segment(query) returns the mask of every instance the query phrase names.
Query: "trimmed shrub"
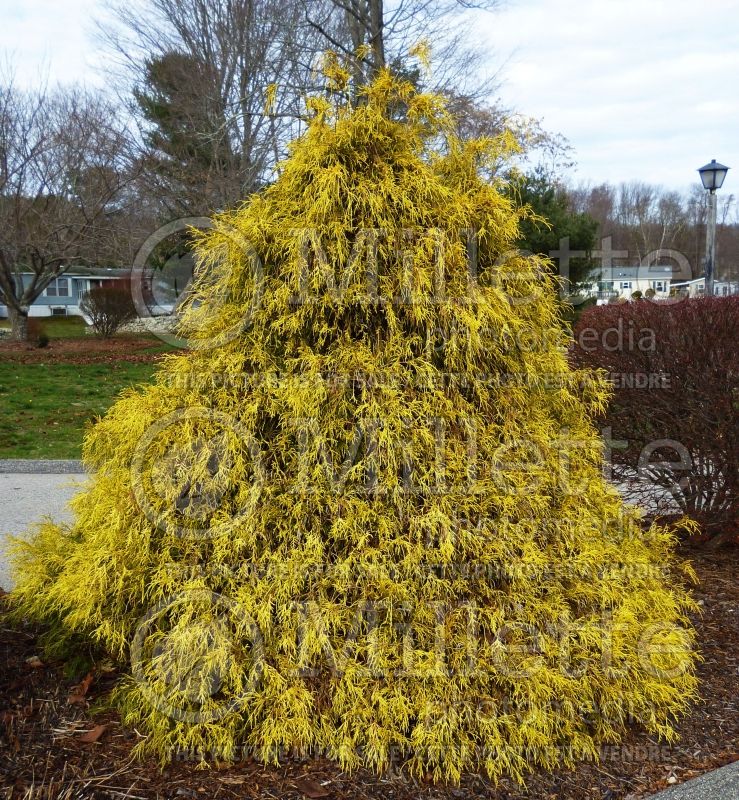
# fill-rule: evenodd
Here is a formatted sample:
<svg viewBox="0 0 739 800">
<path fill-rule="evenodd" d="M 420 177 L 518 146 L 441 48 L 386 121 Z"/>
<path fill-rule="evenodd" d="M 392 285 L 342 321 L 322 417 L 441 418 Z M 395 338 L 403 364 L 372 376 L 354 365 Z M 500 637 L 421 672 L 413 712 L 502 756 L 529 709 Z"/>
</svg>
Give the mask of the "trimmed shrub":
<svg viewBox="0 0 739 800">
<path fill-rule="evenodd" d="M 604 368 L 614 381 L 615 392 L 602 423 L 611 429 L 611 438 L 618 443 L 612 451 L 615 476 L 631 500 L 661 514 L 686 514 L 700 524 L 706 536 L 717 537 L 717 543 L 736 534 L 739 515 L 739 349 L 735 340 L 739 326 L 739 297 L 688 298 L 678 302 L 643 302 L 614 307 L 602 306 L 586 310 L 577 324 L 570 362 L 577 368 Z"/>
<path fill-rule="evenodd" d="M 105 281 L 101 286 L 92 288 L 80 301 L 80 309 L 90 319 L 93 330 L 103 338 L 108 338 L 114 335 L 120 327 L 136 318 L 137 314 L 131 291 L 130 281 L 125 280 Z"/>
<path fill-rule="evenodd" d="M 542 259 L 515 254 L 519 214 L 500 185 L 484 180 L 482 165 L 512 158 L 510 137 L 464 143 L 457 139 L 441 98 L 420 93 L 384 71 L 353 109 L 324 97 L 311 99 L 312 120 L 273 184 L 231 213 L 220 214 L 198 240 L 199 271 L 181 324 L 192 348 L 166 357 L 154 384 L 129 390 L 88 434 L 83 452 L 92 482 L 75 500 L 71 527 L 45 522 L 32 540 L 16 545 L 17 612 L 48 623 L 50 647 L 94 642 L 121 661 L 125 674 L 114 695 L 125 722 L 148 734 L 142 747 L 168 759 L 184 749 L 205 759 L 237 760 L 247 752 L 272 762 L 284 751 L 322 752 L 350 768 L 385 769 L 399 757 L 414 774 L 455 781 L 468 770 L 519 777 L 532 768 L 597 756 L 600 742 L 617 740 L 632 720 L 658 735 L 672 736 L 674 719 L 695 696 L 692 602 L 681 580 L 689 571 L 674 558 L 674 534 L 656 524 L 647 531 L 602 475 L 601 444 L 590 417 L 608 398 L 602 379 L 567 367 L 556 286 Z"/>
</svg>

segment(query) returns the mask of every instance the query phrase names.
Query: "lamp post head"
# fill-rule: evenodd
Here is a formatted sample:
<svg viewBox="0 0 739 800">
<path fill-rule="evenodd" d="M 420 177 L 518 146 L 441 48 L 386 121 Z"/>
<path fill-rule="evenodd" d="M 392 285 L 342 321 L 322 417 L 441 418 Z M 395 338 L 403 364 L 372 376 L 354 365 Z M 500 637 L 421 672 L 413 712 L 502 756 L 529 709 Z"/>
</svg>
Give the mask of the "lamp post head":
<svg viewBox="0 0 739 800">
<path fill-rule="evenodd" d="M 711 162 L 698 169 L 704 188 L 712 193 L 721 188 L 729 168 L 713 159 Z"/>
</svg>

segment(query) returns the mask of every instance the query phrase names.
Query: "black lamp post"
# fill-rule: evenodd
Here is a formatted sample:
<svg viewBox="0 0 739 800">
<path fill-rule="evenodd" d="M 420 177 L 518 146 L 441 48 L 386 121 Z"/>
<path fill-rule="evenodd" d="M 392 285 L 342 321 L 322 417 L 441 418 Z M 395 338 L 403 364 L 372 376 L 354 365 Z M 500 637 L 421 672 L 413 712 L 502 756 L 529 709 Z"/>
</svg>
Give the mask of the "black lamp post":
<svg viewBox="0 0 739 800">
<path fill-rule="evenodd" d="M 708 199 L 708 212 L 706 242 L 705 281 L 705 292 L 706 296 L 712 296 L 714 292 L 716 233 L 717 202 L 716 191 L 721 188 L 729 168 L 713 159 L 710 163 L 698 169 L 704 188 L 709 192 Z"/>
</svg>

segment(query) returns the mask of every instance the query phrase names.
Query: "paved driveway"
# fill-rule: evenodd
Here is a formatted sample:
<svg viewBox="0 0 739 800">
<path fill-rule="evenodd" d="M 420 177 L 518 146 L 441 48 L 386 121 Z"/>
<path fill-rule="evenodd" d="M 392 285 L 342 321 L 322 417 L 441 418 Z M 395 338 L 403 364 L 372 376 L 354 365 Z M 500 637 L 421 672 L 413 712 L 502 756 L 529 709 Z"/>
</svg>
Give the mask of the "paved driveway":
<svg viewBox="0 0 739 800">
<path fill-rule="evenodd" d="M 7 591 L 11 586 L 6 550 L 9 535 L 20 535 L 26 532 L 30 525 L 48 516 L 57 521 L 70 520 L 70 513 L 65 504 L 79 489 L 80 482 L 85 480 L 87 476 L 79 472 L 51 473 L 42 474 L 19 472 L 0 472 L 0 587 Z"/>
</svg>

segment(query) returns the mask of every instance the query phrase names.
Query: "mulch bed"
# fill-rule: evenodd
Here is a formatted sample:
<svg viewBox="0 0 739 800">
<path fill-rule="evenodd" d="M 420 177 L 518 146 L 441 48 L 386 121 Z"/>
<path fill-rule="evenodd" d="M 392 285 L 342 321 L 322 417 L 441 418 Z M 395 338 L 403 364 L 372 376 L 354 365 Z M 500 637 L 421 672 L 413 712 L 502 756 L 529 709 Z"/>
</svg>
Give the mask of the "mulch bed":
<svg viewBox="0 0 739 800">
<path fill-rule="evenodd" d="M 280 767 L 267 767 L 250 760 L 234 765 L 214 765 L 205 771 L 188 762 L 175 762 L 162 770 L 154 761 L 132 761 L 130 753 L 140 734 L 122 726 L 114 713 L 91 714 L 89 705 L 108 691 L 114 675 L 97 675 L 92 682 L 65 678 L 61 665 L 40 662 L 35 629 L 0 626 L 0 797 L 7 800 L 57 798 L 218 798 L 225 800 L 232 798 L 375 798 L 384 800 L 483 797 L 493 800 L 598 799 L 638 798 L 739 759 L 739 589 L 735 578 L 739 559 L 739 547 L 715 551 L 687 550 L 701 581 L 695 592 L 704 612 L 696 621 L 703 660 L 699 668 L 702 699 L 678 725 L 680 740 L 674 747 L 659 742 L 642 732 L 633 731 L 621 745 L 604 748 L 601 763 L 582 762 L 575 770 L 532 774 L 525 790 L 505 781 L 495 787 L 477 776 L 466 776 L 460 787 L 440 786 L 412 780 L 401 772 L 377 776 L 361 771 L 347 775 L 332 763 L 321 759 L 289 761 Z"/>
<path fill-rule="evenodd" d="M 0 360 L 26 364 L 86 364 L 124 361 L 134 363 L 154 362 L 161 357 L 161 352 L 150 351 L 162 342 L 151 337 L 122 336 L 108 339 L 101 339 L 91 335 L 83 338 L 52 339 L 47 346 L 42 348 L 26 342 L 0 341 Z"/>
</svg>

